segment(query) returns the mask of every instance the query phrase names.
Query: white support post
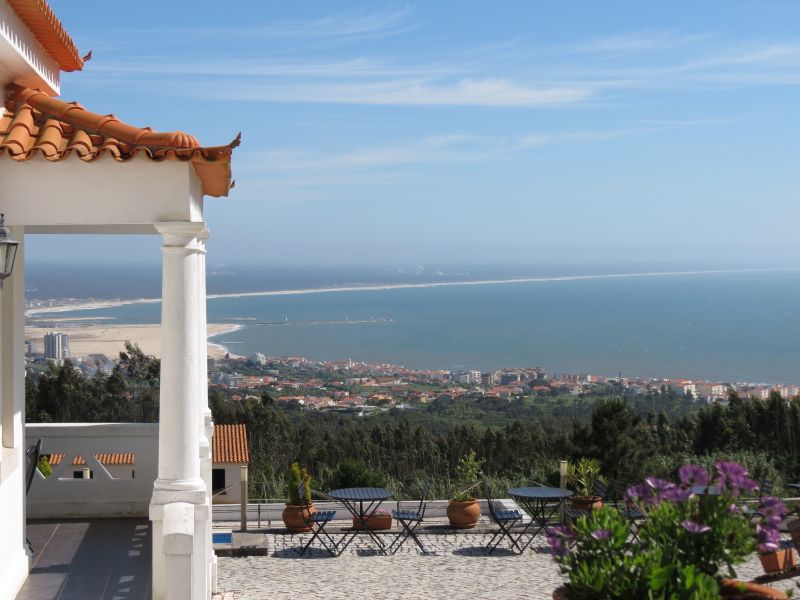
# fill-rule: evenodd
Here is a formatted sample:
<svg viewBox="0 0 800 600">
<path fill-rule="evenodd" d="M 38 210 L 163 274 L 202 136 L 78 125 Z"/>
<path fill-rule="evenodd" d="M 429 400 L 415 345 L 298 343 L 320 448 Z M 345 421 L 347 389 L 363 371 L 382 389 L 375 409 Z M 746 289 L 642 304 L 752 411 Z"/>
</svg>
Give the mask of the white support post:
<svg viewBox="0 0 800 600">
<path fill-rule="evenodd" d="M 192 549 L 190 557 L 191 600 L 210 599 L 208 554 L 206 547 L 210 507 L 206 485 L 202 478 L 200 452 L 201 387 L 199 383 L 200 346 L 206 343 L 199 337 L 201 329 L 205 329 L 204 314 L 200 308 L 199 258 L 201 251 L 198 238 L 205 228 L 204 223 L 170 222 L 154 225 L 163 237 L 162 314 L 162 341 L 158 477 L 155 482 L 149 515 L 153 523 L 153 599 L 160 600 L 167 598 L 167 579 L 177 578 L 183 580 L 185 573 L 166 572 L 166 517 L 171 506 L 177 504 L 192 504 L 193 526 Z M 171 561 L 177 566 L 183 565 L 183 561 Z"/>
<path fill-rule="evenodd" d="M 206 554 L 209 567 L 209 589 L 213 592 L 217 592 L 217 563 L 213 548 L 211 534 L 213 526 L 212 497 L 212 476 L 213 464 L 212 450 L 213 420 L 208 401 L 208 356 L 207 347 L 208 333 L 207 329 L 206 264 L 206 254 L 205 243 L 208 239 L 210 233 L 208 228 L 203 228 L 198 235 L 198 305 L 200 316 L 198 323 L 198 337 L 200 341 L 198 360 L 198 377 L 200 409 L 200 444 L 201 476 L 205 484 L 209 507 L 207 527 L 205 534 Z"/>
<path fill-rule="evenodd" d="M 0 440 L 0 503 L 3 513 L 3 523 L 0 544 L 0 598 L 14 598 L 27 577 L 29 565 L 25 541 L 26 518 L 25 501 L 25 445 L 24 424 L 25 414 L 24 311 L 25 307 L 24 226 L 15 226 L 10 228 L 12 236 L 20 242 L 12 275 L 4 281 L 0 294 Z"/>
<path fill-rule="evenodd" d="M 248 527 L 248 517 L 247 512 L 249 499 L 248 496 L 248 465 L 242 465 L 240 469 L 241 482 L 240 483 L 241 492 L 240 497 L 240 525 L 241 531 L 246 532 Z"/>
<path fill-rule="evenodd" d="M 176 502 L 164 506 L 163 537 L 166 570 L 170 576 L 166 579 L 165 600 L 184 600 L 192 598 L 192 555 L 194 544 L 194 528 L 195 522 L 193 505 L 188 503 Z"/>
</svg>

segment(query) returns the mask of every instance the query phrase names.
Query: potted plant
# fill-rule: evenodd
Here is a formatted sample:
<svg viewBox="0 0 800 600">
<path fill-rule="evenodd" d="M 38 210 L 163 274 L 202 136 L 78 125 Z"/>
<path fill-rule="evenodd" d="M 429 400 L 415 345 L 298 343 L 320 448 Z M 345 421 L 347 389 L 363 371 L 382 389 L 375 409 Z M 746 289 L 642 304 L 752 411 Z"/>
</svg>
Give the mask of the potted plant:
<svg viewBox="0 0 800 600">
<path fill-rule="evenodd" d="M 697 465 L 685 465 L 679 469 L 679 483 L 652 478 L 627 490 L 626 499 L 648 514 L 646 524 L 639 533 L 640 543 L 630 542 L 630 522 L 619 512 L 607 506 L 578 518 L 573 526 L 554 528 L 548 537 L 552 553 L 569 583 L 555 592 L 553 597 L 571 600 L 583 600 L 592 598 L 666 598 L 708 600 L 724 597 L 749 598 L 786 598 L 785 593 L 762 586 L 721 578 L 722 571 L 735 578 L 734 566 L 756 551 L 769 553 L 777 549 L 777 528 L 786 508 L 777 498 L 762 498 L 758 522 L 752 524 L 749 515 L 738 508 L 739 496 L 758 487 L 742 466 L 735 463 L 720 462 L 716 464 L 717 495 L 693 493 L 692 486 L 709 486 L 709 474 Z"/>
<path fill-rule="evenodd" d="M 462 529 L 473 528 L 478 523 L 480 516 L 480 507 L 478 502 L 471 492 L 471 487 L 455 494 L 448 503 L 447 510 L 448 519 L 452 527 Z M 460 459 L 457 468 L 459 486 L 469 486 L 480 478 L 482 461 L 478 460 L 475 451 L 471 451 Z"/>
<path fill-rule="evenodd" d="M 595 494 L 597 483 L 607 483 L 601 473 L 601 465 L 597 459 L 589 458 L 581 458 L 577 462 L 569 463 L 567 470 L 567 484 L 576 494 L 570 498 L 573 510 L 586 511 L 597 510 L 602 507 L 602 497 Z"/>
<path fill-rule="evenodd" d="M 289 532 L 296 533 L 307 532 L 312 529 L 307 525 L 306 520 L 315 510 L 312 500 L 311 489 L 311 477 L 305 468 L 301 469 L 297 462 L 291 464 L 288 487 L 288 499 L 282 514 L 282 518 L 285 526 Z"/>
<path fill-rule="evenodd" d="M 765 573 L 769 574 L 786 571 L 795 566 L 794 551 L 791 547 L 781 547 L 778 527 L 788 512 L 787 508 L 783 502 L 776 498 L 769 497 L 762 499 L 758 513 L 761 521 L 757 526 L 757 533 L 759 537 L 759 558 Z"/>
</svg>

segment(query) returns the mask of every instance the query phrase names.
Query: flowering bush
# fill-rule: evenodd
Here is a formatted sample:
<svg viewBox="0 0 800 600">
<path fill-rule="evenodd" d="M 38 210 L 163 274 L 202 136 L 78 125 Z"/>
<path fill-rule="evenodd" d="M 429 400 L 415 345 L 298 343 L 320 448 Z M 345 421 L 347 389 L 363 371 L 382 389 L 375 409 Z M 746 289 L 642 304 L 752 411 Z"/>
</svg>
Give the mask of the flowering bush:
<svg viewBox="0 0 800 600">
<path fill-rule="evenodd" d="M 741 562 L 754 551 L 769 552 L 778 549 L 779 537 L 778 526 L 786 513 L 786 506 L 777 498 L 767 497 L 762 499 L 755 528 L 751 522 L 752 516 L 739 507 L 740 496 L 758 488 L 742 466 L 732 462 L 720 462 L 715 465 L 716 479 L 712 486 L 706 470 L 696 465 L 685 465 L 679 469 L 679 484 L 651 477 L 626 491 L 626 503 L 646 514 L 646 522 L 639 533 L 640 543 L 629 541 L 631 534 L 630 523 L 624 514 L 609 506 L 579 518 L 573 526 L 554 528 L 548 537 L 553 556 L 569 579 L 568 593 L 571 600 L 598 598 L 632 599 L 637 598 L 703 599 L 719 597 L 719 578 L 723 570 L 735 578 L 734 565 Z"/>
</svg>

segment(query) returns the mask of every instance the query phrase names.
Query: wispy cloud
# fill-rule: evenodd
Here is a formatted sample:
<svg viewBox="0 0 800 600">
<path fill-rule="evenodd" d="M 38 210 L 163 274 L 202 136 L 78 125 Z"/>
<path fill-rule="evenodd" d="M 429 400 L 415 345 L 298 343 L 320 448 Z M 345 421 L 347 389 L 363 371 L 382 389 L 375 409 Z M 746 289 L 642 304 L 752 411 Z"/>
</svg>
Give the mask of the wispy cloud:
<svg viewBox="0 0 800 600">
<path fill-rule="evenodd" d="M 208 84 L 192 88 L 195 94 L 216 99 L 236 101 L 336 103 L 371 105 L 462 106 L 523 107 L 541 107 L 568 104 L 586 100 L 593 92 L 588 86 L 566 86 L 540 87 L 521 85 L 505 79 L 462 79 L 451 83 L 417 79 L 401 79 L 364 82 L 337 82 L 319 83 L 252 81 L 238 83 Z M 185 86 L 180 86 L 184 92 L 189 91 Z"/>
<path fill-rule="evenodd" d="M 685 34 L 669 31 L 646 30 L 634 32 L 615 36 L 593 39 L 567 46 L 567 50 L 579 53 L 596 53 L 619 54 L 658 51 L 688 46 L 711 39 L 710 34 Z"/>
<path fill-rule="evenodd" d="M 156 37 L 179 40 L 182 45 L 189 39 L 201 38 L 206 42 L 217 39 L 234 40 L 238 42 L 255 37 L 266 43 L 274 41 L 286 44 L 306 43 L 317 40 L 327 41 L 356 40 L 368 37 L 383 37 L 408 32 L 418 25 L 410 20 L 411 9 L 406 6 L 388 8 L 381 10 L 356 10 L 331 14 L 309 19 L 287 19 L 261 24 L 255 22 L 249 25 L 231 26 L 165 28 L 155 27 L 135 29 L 136 39 Z M 134 32 L 123 29 L 108 28 L 110 40 L 123 38 Z"/>
<path fill-rule="evenodd" d="M 457 133 L 432 136 L 397 144 L 369 146 L 342 152 L 316 153 L 294 149 L 275 149 L 252 154 L 246 158 L 244 167 L 240 164 L 238 168 L 256 172 L 293 172 L 304 171 L 317 174 L 329 172 L 340 174 L 344 172 L 353 173 L 388 169 L 410 165 L 455 162 L 479 162 L 504 158 L 514 153 L 542 146 L 597 143 L 618 138 L 655 132 L 655 128 L 545 133 L 531 133 L 512 138 L 508 138 Z"/>
<path fill-rule="evenodd" d="M 132 83 L 165 79 L 162 89 L 176 95 L 227 101 L 404 106 L 453 106 L 511 108 L 542 108 L 588 106 L 649 91 L 667 89 L 696 90 L 751 86 L 800 85 L 800 41 L 734 40 L 704 32 L 644 30 L 541 46 L 528 39 L 515 38 L 501 42 L 482 40 L 443 52 L 423 43 L 382 43 L 382 37 L 405 34 L 418 27 L 411 9 L 402 6 L 380 11 L 352 11 L 303 20 L 284 20 L 269 24 L 171 32 L 169 39 L 180 40 L 181 47 L 168 60 L 154 59 L 136 48 L 142 60 L 133 63 L 123 51 L 118 59 L 89 64 L 82 78 L 105 87 L 110 79 Z M 195 34 L 209 40 L 239 40 L 236 46 L 227 45 L 208 60 L 198 60 L 196 52 L 185 53 L 185 40 Z"/>
</svg>

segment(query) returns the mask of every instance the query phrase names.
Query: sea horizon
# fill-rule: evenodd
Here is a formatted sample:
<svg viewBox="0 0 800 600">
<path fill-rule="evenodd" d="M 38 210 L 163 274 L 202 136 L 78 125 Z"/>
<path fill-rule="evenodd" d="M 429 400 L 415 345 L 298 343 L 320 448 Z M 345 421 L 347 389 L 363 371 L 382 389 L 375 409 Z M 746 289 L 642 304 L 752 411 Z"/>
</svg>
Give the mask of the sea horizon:
<svg viewBox="0 0 800 600">
<path fill-rule="evenodd" d="M 391 363 L 415 369 L 484 370 L 541 366 L 552 372 L 589 373 L 612 376 L 621 371 L 631 376 L 790 384 L 799 381 L 796 365 L 800 363 L 800 344 L 784 334 L 800 325 L 793 309 L 800 297 L 800 282 L 793 267 L 679 271 L 550 274 L 526 277 L 473 278 L 443 274 L 422 282 L 365 281 L 338 286 L 330 279 L 323 285 L 252 291 L 252 281 L 240 282 L 240 288 L 251 290 L 208 294 L 208 322 L 239 324 L 239 328 L 214 336 L 213 342 L 245 357 L 257 352 L 275 356 L 301 355 L 313 360 L 354 360 L 372 363 Z M 36 318 L 108 318 L 119 324 L 160 322 L 160 298 L 121 298 L 117 300 L 37 310 Z"/>
</svg>

